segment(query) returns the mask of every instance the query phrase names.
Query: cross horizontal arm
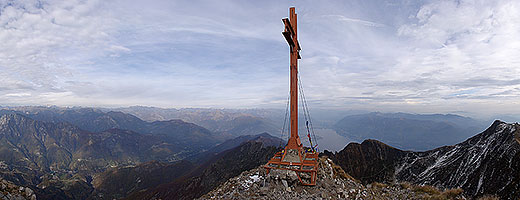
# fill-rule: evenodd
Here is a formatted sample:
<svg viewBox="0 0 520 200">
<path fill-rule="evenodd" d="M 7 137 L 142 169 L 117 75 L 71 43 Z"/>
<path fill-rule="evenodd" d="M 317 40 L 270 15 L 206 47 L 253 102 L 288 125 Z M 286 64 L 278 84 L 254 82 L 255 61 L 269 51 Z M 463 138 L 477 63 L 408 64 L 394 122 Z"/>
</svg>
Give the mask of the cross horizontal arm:
<svg viewBox="0 0 520 200">
<path fill-rule="evenodd" d="M 287 42 L 291 47 L 295 46 L 295 44 L 292 37 L 290 32 L 285 31 L 283 32 L 282 33 Z"/>
<path fill-rule="evenodd" d="M 284 23 L 286 29 L 288 29 L 288 30 L 292 36 L 295 35 L 295 32 L 288 18 L 283 18 L 282 20 Z"/>
</svg>

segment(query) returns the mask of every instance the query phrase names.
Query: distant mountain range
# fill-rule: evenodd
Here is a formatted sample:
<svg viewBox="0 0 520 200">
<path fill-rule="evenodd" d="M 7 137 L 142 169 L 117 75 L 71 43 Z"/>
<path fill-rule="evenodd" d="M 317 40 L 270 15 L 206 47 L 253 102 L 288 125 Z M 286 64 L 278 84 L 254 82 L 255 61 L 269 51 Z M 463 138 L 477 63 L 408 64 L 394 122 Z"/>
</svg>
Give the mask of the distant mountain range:
<svg viewBox="0 0 520 200">
<path fill-rule="evenodd" d="M 283 119 L 283 115 L 282 111 L 275 110 L 255 109 L 233 110 L 235 109 L 207 109 L 195 108 L 173 109 L 169 109 L 150 107 L 135 106 L 131 107 L 111 109 L 113 111 L 119 111 L 134 115 L 146 121 L 150 121 L 178 119 L 196 124 L 206 128 L 213 132 L 233 137 L 244 135 L 253 135 L 265 132 L 272 133 L 270 134 L 280 133 L 281 126 L 281 122 Z"/>
<path fill-rule="evenodd" d="M 71 108 L 49 107 L 16 107 L 0 110 L 0 114 L 8 112 L 16 112 L 40 121 L 51 122 L 67 122 L 91 132 L 98 132 L 113 128 L 123 129 L 145 134 L 161 134 L 170 135 L 176 140 L 171 142 L 178 142 L 197 150 L 206 149 L 226 140 L 243 135 L 254 135 L 265 132 L 275 135 L 280 136 L 283 123 L 283 111 L 274 109 L 202 109 L 198 108 L 170 109 L 136 106 L 124 108 L 107 109 L 103 108 Z M 431 114 L 427 115 L 400 113 L 361 113 L 361 111 L 337 112 L 322 110 L 317 110 L 313 121 L 316 128 L 324 129 L 324 134 L 317 130 L 317 139 L 328 137 L 327 129 L 333 129 L 340 135 L 351 141 L 360 142 L 366 139 L 375 139 L 405 150 L 426 150 L 446 145 L 454 145 L 485 129 L 488 123 L 457 115 L 447 114 Z M 189 129 L 188 124 L 192 123 L 205 128 L 198 131 L 202 134 L 192 139 L 173 134 L 183 131 L 168 132 L 167 123 L 180 123 L 179 119 L 185 124 L 184 129 Z M 206 144 L 198 143 L 187 144 L 184 140 L 191 142 L 196 141 L 204 135 L 209 137 L 215 142 Z M 307 132 L 303 120 L 299 127 L 301 133 Z M 341 119 L 341 114 L 347 115 Z M 359 113 L 349 115 L 347 113 Z"/>
<path fill-rule="evenodd" d="M 451 114 L 419 114 L 397 113 L 368 113 L 360 111 L 331 111 L 317 109 L 313 114 L 313 124 L 316 128 L 333 129 L 340 135 L 351 141 L 362 141 L 366 139 L 376 139 L 402 149 L 413 150 L 426 150 L 442 146 L 455 144 L 468 138 L 486 128 L 487 123 L 470 118 Z M 269 109 L 202 109 L 198 108 L 168 109 L 150 107 L 134 106 L 132 107 L 112 109 L 137 116 L 147 121 L 175 119 L 181 119 L 204 127 L 213 132 L 232 137 L 243 135 L 252 135 L 264 132 L 279 135 L 283 126 L 284 114 L 283 110 Z M 301 133 L 306 132 L 305 123 L 303 120 L 299 128 Z M 317 133 L 318 138 L 327 137 L 327 133 Z"/>
<path fill-rule="evenodd" d="M 451 114 L 445 115 L 438 114 L 424 115 L 401 113 L 369 113 L 347 116 L 338 122 L 334 127 L 337 133 L 344 136 L 353 141 L 362 141 L 368 139 L 375 139 L 381 141 L 398 148 L 409 150 L 426 150 L 446 145 L 452 145 L 462 141 L 483 130 L 486 126 L 482 122 L 469 118 Z"/>
<path fill-rule="evenodd" d="M 354 177 L 366 183 L 376 181 L 380 182 L 405 181 L 417 184 L 424 184 L 436 186 L 442 188 L 462 188 L 467 195 L 474 197 L 483 196 L 487 194 L 495 194 L 504 199 L 520 199 L 520 127 L 518 123 L 510 124 L 499 121 L 495 121 L 490 127 L 483 132 L 470 138 L 463 142 L 452 146 L 446 146 L 423 152 L 403 151 L 374 140 L 367 140 L 360 144 L 354 143 L 349 144 L 341 151 L 335 154 L 325 152 L 333 159 L 348 173 Z"/>
<path fill-rule="evenodd" d="M 15 107 L 17 108 L 6 110 L 0 110 L 0 114 L 4 113 L 16 113 L 38 121 L 53 123 L 68 123 L 86 131 L 93 132 L 99 132 L 111 129 L 118 129 L 127 130 L 142 134 L 151 134 L 159 136 L 171 144 L 175 144 L 176 148 L 183 152 L 179 155 L 181 159 L 193 153 L 208 149 L 221 142 L 232 137 L 212 132 L 195 124 L 186 122 L 179 120 L 158 121 L 150 122 L 144 121 L 132 115 L 121 112 L 111 111 L 105 112 L 99 109 L 89 108 L 69 108 L 47 107 Z"/>
</svg>

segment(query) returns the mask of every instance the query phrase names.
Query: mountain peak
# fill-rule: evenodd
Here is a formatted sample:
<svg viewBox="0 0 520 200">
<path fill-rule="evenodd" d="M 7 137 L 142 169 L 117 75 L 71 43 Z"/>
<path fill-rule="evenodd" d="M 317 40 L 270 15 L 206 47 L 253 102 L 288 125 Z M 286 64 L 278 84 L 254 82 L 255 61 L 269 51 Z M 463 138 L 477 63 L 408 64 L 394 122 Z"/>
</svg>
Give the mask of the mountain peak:
<svg viewBox="0 0 520 200">
<path fill-rule="evenodd" d="M 478 134 L 464 142 L 462 143 L 464 143 L 468 142 L 472 144 L 478 140 L 494 140 L 499 139 L 503 142 L 499 142 L 501 143 L 515 139 L 518 141 L 518 136 L 520 129 L 520 125 L 517 123 L 507 123 L 499 120 L 495 120 L 491 126 L 483 132 L 479 134 Z"/>
</svg>

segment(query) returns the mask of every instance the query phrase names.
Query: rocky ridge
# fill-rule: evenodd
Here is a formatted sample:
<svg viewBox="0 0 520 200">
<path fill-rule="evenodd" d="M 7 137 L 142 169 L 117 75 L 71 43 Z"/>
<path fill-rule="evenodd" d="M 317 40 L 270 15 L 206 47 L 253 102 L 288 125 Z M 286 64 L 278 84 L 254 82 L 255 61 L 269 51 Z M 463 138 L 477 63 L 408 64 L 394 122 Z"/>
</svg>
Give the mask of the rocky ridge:
<svg viewBox="0 0 520 200">
<path fill-rule="evenodd" d="M 388 183 L 405 181 L 420 185 L 430 185 L 440 188 L 463 188 L 465 195 L 474 198 L 490 195 L 495 195 L 505 199 L 520 199 L 520 143 L 519 139 L 520 127 L 518 123 L 510 124 L 496 120 L 486 131 L 472 137 L 465 141 L 452 146 L 446 146 L 423 152 L 403 151 L 374 140 L 367 140 L 360 144 L 354 143 L 349 144 L 341 151 L 334 154 L 329 152 L 324 153 L 329 156 L 349 174 L 367 184 L 375 181 Z"/>
<path fill-rule="evenodd" d="M 503 122 L 497 120 L 485 131 L 463 142 L 456 145 L 443 147 L 425 152 L 410 152 L 400 160 L 396 167 L 395 176 L 397 180 L 413 182 L 417 184 L 426 184 L 444 188 L 460 187 L 464 189 L 466 194 L 475 197 L 491 194 L 497 195 L 505 199 L 516 199 L 520 198 L 520 143 L 518 140 L 520 133 L 520 123 L 510 124 Z"/>
</svg>

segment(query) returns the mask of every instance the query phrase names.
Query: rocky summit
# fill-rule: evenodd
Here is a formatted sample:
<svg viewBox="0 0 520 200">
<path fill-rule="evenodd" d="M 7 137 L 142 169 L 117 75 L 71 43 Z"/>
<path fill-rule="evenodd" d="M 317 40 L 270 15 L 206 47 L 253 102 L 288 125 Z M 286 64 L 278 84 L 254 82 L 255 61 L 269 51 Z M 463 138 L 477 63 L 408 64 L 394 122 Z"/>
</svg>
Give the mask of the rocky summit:
<svg viewBox="0 0 520 200">
<path fill-rule="evenodd" d="M 208 193 L 198 199 L 466 199 L 461 195 L 462 189 L 447 190 L 442 192 L 436 188 L 431 186 L 418 186 L 407 183 L 391 184 L 374 183 L 366 185 L 348 175 L 343 169 L 335 164 L 332 160 L 325 157 L 320 157 L 319 162 L 318 178 L 316 186 L 302 186 L 299 182 L 295 172 L 284 170 L 273 170 L 267 175 L 265 169 L 261 166 L 251 170 L 246 171 L 222 184 Z"/>
</svg>

